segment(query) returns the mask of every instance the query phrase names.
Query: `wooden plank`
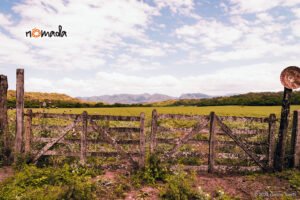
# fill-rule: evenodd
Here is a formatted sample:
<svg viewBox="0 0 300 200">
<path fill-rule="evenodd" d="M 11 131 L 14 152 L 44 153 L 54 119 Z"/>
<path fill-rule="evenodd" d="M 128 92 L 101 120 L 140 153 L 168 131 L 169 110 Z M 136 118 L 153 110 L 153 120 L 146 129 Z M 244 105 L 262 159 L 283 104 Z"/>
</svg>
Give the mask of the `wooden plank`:
<svg viewBox="0 0 300 200">
<path fill-rule="evenodd" d="M 2 139 L 5 151 L 8 150 L 9 146 L 9 141 L 8 124 L 7 105 L 7 91 L 8 87 L 7 76 L 1 75 L 0 76 L 0 139 L 2 136 Z"/>
<path fill-rule="evenodd" d="M 221 127 L 224 132 L 228 134 L 228 136 L 232 139 L 237 143 L 239 147 L 241 147 L 250 158 L 260 167 L 264 170 L 266 170 L 265 166 L 264 166 L 260 163 L 258 158 L 257 157 L 254 153 L 251 152 L 253 151 L 248 145 L 244 144 L 236 135 L 235 136 L 228 126 L 224 124 L 218 116 L 216 116 L 216 121 L 217 121 L 219 126 Z"/>
<path fill-rule="evenodd" d="M 157 143 L 156 138 L 157 131 L 158 127 L 158 114 L 155 108 L 152 112 L 151 128 L 150 143 L 150 152 L 151 154 L 154 153 L 154 149 L 155 149 Z"/>
<path fill-rule="evenodd" d="M 118 153 L 119 151 L 120 156 L 125 158 L 127 157 L 132 164 L 135 169 L 137 167 L 137 163 L 136 162 L 132 157 L 133 156 L 128 156 L 125 150 L 119 145 L 118 144 L 115 139 L 110 136 L 105 128 L 97 126 L 97 123 L 96 125 L 95 121 L 92 120 L 90 121 L 93 126 L 94 130 L 103 136 L 105 140 L 111 144 L 117 151 Z"/>
<path fill-rule="evenodd" d="M 69 114 L 61 113 L 63 114 L 51 113 L 45 113 L 35 112 L 37 113 L 33 113 L 32 116 L 34 118 L 52 118 L 65 119 L 72 120 L 77 118 L 81 115 L 79 114 Z"/>
<path fill-rule="evenodd" d="M 269 119 L 269 126 L 268 131 L 269 129 L 268 142 L 268 166 L 270 170 L 274 169 L 274 162 L 275 144 L 275 140 L 276 122 L 276 115 L 274 114 L 270 114 Z"/>
<path fill-rule="evenodd" d="M 291 141 L 291 152 L 292 154 L 291 167 L 296 168 L 300 168 L 300 110 L 296 110 L 298 111 L 294 111 L 293 116 L 293 127 Z"/>
<path fill-rule="evenodd" d="M 181 138 L 157 138 L 157 142 L 159 143 L 170 144 L 177 144 L 180 139 Z M 196 139 L 190 138 L 187 143 L 190 144 L 198 144 L 200 145 L 209 144 L 209 140 L 205 139 Z M 238 145 L 235 141 L 223 141 L 217 140 L 219 141 L 215 141 L 217 146 L 230 146 L 234 147 Z M 250 146 L 258 146 L 267 145 L 267 143 L 265 142 L 247 141 L 246 144 Z"/>
<path fill-rule="evenodd" d="M 233 133 L 237 135 L 241 135 L 249 137 L 253 137 L 259 135 L 266 135 L 268 134 L 268 130 L 264 129 L 249 129 L 245 128 L 241 129 L 237 128 L 232 128 L 234 129 L 231 129 Z M 179 128 L 167 127 L 159 126 L 158 128 L 158 132 L 190 132 L 192 129 L 192 127 L 186 128 Z M 226 135 L 220 128 L 216 127 L 215 129 L 215 133 L 218 135 Z M 209 133 L 209 129 L 204 129 L 200 132 L 203 133 Z"/>
<path fill-rule="evenodd" d="M 97 157 L 117 157 L 121 155 L 118 152 L 114 151 L 115 152 L 103 151 L 96 151 L 98 152 L 91 151 L 87 151 L 86 154 L 87 157 L 92 157 L 90 156 Z M 61 156 L 76 157 L 80 157 L 80 152 L 65 152 L 57 150 L 48 150 L 48 151 L 43 154 L 43 155 L 50 156 Z M 130 152 L 126 152 L 126 156 L 139 156 L 140 154 L 140 153 L 136 151 L 132 151 Z M 33 153 L 38 153 L 38 151 L 33 151 Z"/>
<path fill-rule="evenodd" d="M 79 121 L 77 117 L 72 124 L 71 124 L 61 131 L 61 133 L 56 139 L 51 142 L 50 142 L 43 147 L 35 156 L 33 159 L 33 162 L 37 162 L 38 159 L 43 155 L 55 144 L 60 140 L 71 130 L 72 130 Z"/>
<path fill-rule="evenodd" d="M 250 172 L 256 172 L 261 171 L 261 168 L 257 166 L 233 166 L 219 165 L 215 165 L 215 172 L 220 173 L 229 173 L 229 172 L 233 173 Z M 201 172 L 207 172 L 208 168 L 208 165 L 200 165 L 198 166 L 184 166 L 182 167 L 186 170 L 189 170 Z M 176 166 L 172 167 L 175 168 Z"/>
<path fill-rule="evenodd" d="M 110 127 L 109 126 L 108 131 L 113 132 L 124 133 L 128 133 L 133 132 L 138 133 L 140 132 L 140 128 L 138 127 Z M 47 126 L 38 124 L 37 126 L 36 124 L 31 127 L 35 130 L 40 130 L 55 131 L 60 130 L 66 127 L 67 126 L 55 125 L 49 125 Z M 87 131 L 89 132 L 93 132 L 94 130 L 92 126 L 87 126 Z M 75 131 L 81 131 L 82 128 L 80 127 L 75 127 Z"/>
<path fill-rule="evenodd" d="M 275 158 L 275 169 L 279 171 L 282 171 L 285 165 L 285 152 L 287 135 L 288 129 L 290 109 L 291 100 L 292 90 L 287 88 L 284 88 L 284 91 L 282 103 L 282 108 L 281 112 L 280 125 L 278 137 L 278 141 L 276 149 Z"/>
<path fill-rule="evenodd" d="M 31 143 L 32 127 L 31 129 L 32 121 L 32 110 L 30 109 L 27 110 L 27 115 L 25 125 L 25 152 L 26 154 L 30 153 L 31 147 Z"/>
<path fill-rule="evenodd" d="M 199 121 L 196 125 L 195 129 L 191 132 L 182 137 L 173 148 L 170 152 L 168 152 L 163 156 L 169 158 L 173 156 L 183 144 L 187 143 L 187 141 L 193 137 L 198 133 L 205 127 L 208 125 L 206 124 L 200 124 L 200 123 Z"/>
<path fill-rule="evenodd" d="M 135 139 L 119 139 L 121 140 L 116 140 L 117 144 L 123 144 L 138 145 L 140 144 L 140 140 Z M 32 137 L 32 142 L 39 143 L 44 143 L 53 142 L 51 141 L 58 139 L 56 138 L 38 137 L 34 137 L 33 139 Z M 81 139 L 68 139 L 62 138 L 62 139 L 57 142 L 57 143 L 64 144 L 79 144 L 81 143 Z M 92 144 L 108 144 L 108 142 L 103 140 L 88 139 L 86 140 L 87 144 L 87 145 Z"/>
<path fill-rule="evenodd" d="M 268 123 L 269 118 L 252 117 L 246 117 L 230 116 L 217 116 L 221 119 L 220 120 L 224 121 L 228 121 L 235 122 L 235 121 L 242 122 L 251 122 L 249 123 L 253 122 L 264 123 Z"/>
<path fill-rule="evenodd" d="M 22 153 L 22 148 L 24 129 L 24 125 L 23 121 L 24 117 L 24 69 L 17 69 L 16 76 L 17 81 L 16 82 L 16 127 L 15 146 L 15 151 L 14 160 L 16 163 L 18 155 Z"/>
<path fill-rule="evenodd" d="M 89 120 L 101 120 L 118 121 L 140 121 L 140 116 L 121 116 L 105 115 L 89 115 Z"/>
<path fill-rule="evenodd" d="M 123 116 L 105 115 L 88 115 L 88 119 L 91 120 L 100 120 L 117 121 L 140 121 L 140 117 L 138 116 Z M 69 114 L 61 113 L 63 114 L 53 113 L 42 113 L 36 112 L 38 113 L 33 113 L 33 117 L 36 118 L 56 118 L 69 119 L 73 119 L 81 115 L 79 114 Z"/>
<path fill-rule="evenodd" d="M 242 160 L 246 160 L 248 161 L 252 159 L 247 156 L 241 154 L 233 153 L 216 153 L 216 157 L 219 159 L 225 159 Z M 259 160 L 259 161 L 263 161 L 267 160 L 267 156 L 263 154 L 256 154 L 256 155 Z"/>
<path fill-rule="evenodd" d="M 193 120 L 191 119 L 198 120 L 208 120 L 209 118 L 209 116 L 203 115 L 193 115 L 177 114 L 159 114 L 158 117 L 158 119 L 175 119 L 179 120 L 177 119 L 186 120 Z"/>
<path fill-rule="evenodd" d="M 140 164 L 139 162 L 140 168 L 144 168 L 145 166 L 145 155 L 146 145 L 144 129 L 145 123 L 145 115 L 146 114 L 142 113 L 140 115 Z"/>
<path fill-rule="evenodd" d="M 210 117 L 210 130 L 209 145 L 209 149 L 208 166 L 208 171 L 209 173 L 213 173 L 214 172 L 215 158 L 215 129 L 216 125 L 215 118 L 215 113 L 213 112 L 211 112 Z"/>
<path fill-rule="evenodd" d="M 81 148 L 80 155 L 80 162 L 83 166 L 86 162 L 86 158 L 87 146 L 87 134 L 88 118 L 87 120 L 88 116 L 88 115 L 86 111 L 84 111 L 81 116 L 82 120 L 82 126 L 81 137 L 80 150 Z"/>
</svg>

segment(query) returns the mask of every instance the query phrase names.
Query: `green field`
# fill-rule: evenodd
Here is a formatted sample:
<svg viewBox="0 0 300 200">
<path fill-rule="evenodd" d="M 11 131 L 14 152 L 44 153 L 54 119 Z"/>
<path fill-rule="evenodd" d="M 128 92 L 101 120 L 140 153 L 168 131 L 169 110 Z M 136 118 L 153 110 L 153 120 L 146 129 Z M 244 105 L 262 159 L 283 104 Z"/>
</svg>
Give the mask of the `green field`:
<svg viewBox="0 0 300 200">
<path fill-rule="evenodd" d="M 110 108 L 65 108 L 49 109 L 45 109 L 44 112 L 59 113 L 71 113 L 78 114 L 86 111 L 90 114 L 115 115 L 138 115 L 142 112 L 146 113 L 146 118 L 151 117 L 151 113 L 153 109 L 157 109 L 158 113 L 183 114 L 195 115 L 197 114 L 204 115 L 208 115 L 213 110 L 217 115 L 224 116 L 243 116 L 262 117 L 266 117 L 273 113 L 277 114 L 276 115 L 278 119 L 280 115 L 281 107 L 279 106 L 217 106 L 199 107 L 187 106 L 185 107 L 132 107 Z M 300 105 L 290 107 L 291 111 L 296 110 L 300 110 Z M 43 111 L 43 109 L 33 109 L 34 112 L 39 111 Z"/>
</svg>

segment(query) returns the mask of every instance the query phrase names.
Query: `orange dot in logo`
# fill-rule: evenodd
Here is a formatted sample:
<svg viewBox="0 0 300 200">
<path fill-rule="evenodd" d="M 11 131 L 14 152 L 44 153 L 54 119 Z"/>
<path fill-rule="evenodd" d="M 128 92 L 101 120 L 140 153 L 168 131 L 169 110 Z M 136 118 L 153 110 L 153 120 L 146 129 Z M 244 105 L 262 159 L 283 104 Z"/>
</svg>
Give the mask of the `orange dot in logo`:
<svg viewBox="0 0 300 200">
<path fill-rule="evenodd" d="M 37 38 L 41 36 L 41 31 L 39 29 L 35 28 L 33 28 L 32 31 L 32 37 L 33 37 Z"/>
</svg>

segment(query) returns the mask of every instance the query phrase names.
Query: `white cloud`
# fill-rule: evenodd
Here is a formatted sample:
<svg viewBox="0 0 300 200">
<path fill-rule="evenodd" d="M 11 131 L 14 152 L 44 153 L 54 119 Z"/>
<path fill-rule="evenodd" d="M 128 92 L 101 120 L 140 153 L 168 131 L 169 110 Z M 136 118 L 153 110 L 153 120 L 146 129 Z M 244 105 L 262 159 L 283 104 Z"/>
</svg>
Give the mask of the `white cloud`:
<svg viewBox="0 0 300 200">
<path fill-rule="evenodd" d="M 60 70 L 65 69 L 69 70 L 80 69 L 94 69 L 106 65 L 106 58 L 110 56 L 119 49 L 120 44 L 127 45 L 124 41 L 129 38 L 140 42 L 149 41 L 145 32 L 151 22 L 153 16 L 158 14 L 157 9 L 146 4 L 140 1 L 132 0 L 121 1 L 115 0 L 108 1 L 102 0 L 98 1 L 94 0 L 82 1 L 77 0 L 69 1 L 55 0 L 49 4 L 39 0 L 27 0 L 14 6 L 13 9 L 20 17 L 20 21 L 12 23 L 8 20 L 8 17 L 2 14 L 0 16 L 0 26 L 10 33 L 18 45 L 25 46 L 31 51 L 24 50 L 20 52 L 20 58 L 32 57 L 31 62 L 27 60 L 17 60 L 33 67 Z M 45 30 L 58 30 L 58 25 L 62 25 L 63 29 L 67 31 L 67 37 L 63 38 L 25 38 L 25 32 L 35 27 Z M 4 56 L 13 59 L 17 56 L 7 52 Z M 5 52 L 5 47 L 1 46 L 0 51 Z"/>
<path fill-rule="evenodd" d="M 300 8 L 293 8 L 292 11 L 297 18 L 300 18 Z"/>
<path fill-rule="evenodd" d="M 234 27 L 225 25 L 215 20 L 209 21 L 203 20 L 199 20 L 198 24 L 192 25 L 185 25 L 175 30 L 177 36 L 182 39 L 189 43 L 194 44 L 201 44 L 205 46 L 207 48 L 215 48 L 220 46 L 229 45 L 236 41 L 240 39 L 242 35 L 242 32 Z"/>
<path fill-rule="evenodd" d="M 300 37 L 300 19 L 298 20 L 294 20 L 296 21 L 291 22 L 291 28 L 292 32 L 295 36 Z"/>
<path fill-rule="evenodd" d="M 85 96 L 109 94 L 124 93 L 124 92 L 129 93 L 136 94 L 148 92 L 149 93 L 160 93 L 177 96 L 182 93 L 191 92 L 201 92 L 213 95 L 223 95 L 231 93 L 242 93 L 252 91 L 276 91 L 283 90 L 279 79 L 280 71 L 287 66 L 287 62 L 282 62 L 278 63 L 263 63 L 223 69 L 218 70 L 213 73 L 178 77 L 170 75 L 163 75 L 143 77 L 139 76 L 116 73 L 99 72 L 93 77 L 87 80 L 66 78 L 58 81 L 54 81 L 48 80 L 46 86 L 41 86 L 50 90 L 63 92 L 75 96 Z M 32 84 L 28 84 L 31 90 L 38 91 L 43 90 L 40 85 Z M 79 88 L 87 88 L 83 91 L 77 90 Z"/>
<path fill-rule="evenodd" d="M 254 0 L 230 0 L 231 5 L 231 13 L 234 14 L 251 13 L 262 12 L 267 11 L 273 8 L 281 6 L 289 6 L 287 7 L 298 5 L 300 4 L 300 0 Z"/>
<path fill-rule="evenodd" d="M 195 5 L 193 0 L 154 0 L 154 1 L 158 6 L 159 9 L 166 7 L 170 8 L 171 11 L 175 13 L 187 14 L 190 15 L 193 10 Z"/>
</svg>

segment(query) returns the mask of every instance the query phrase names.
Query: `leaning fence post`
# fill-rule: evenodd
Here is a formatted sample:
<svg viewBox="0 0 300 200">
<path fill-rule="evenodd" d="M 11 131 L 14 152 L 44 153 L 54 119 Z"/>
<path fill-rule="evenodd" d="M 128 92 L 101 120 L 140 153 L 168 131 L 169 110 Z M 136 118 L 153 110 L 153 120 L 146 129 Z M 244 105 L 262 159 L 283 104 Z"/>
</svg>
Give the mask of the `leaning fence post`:
<svg viewBox="0 0 300 200">
<path fill-rule="evenodd" d="M 274 162 L 275 144 L 275 140 L 276 122 L 276 115 L 274 114 L 270 114 L 268 124 L 268 165 L 269 169 L 274 169 Z"/>
<path fill-rule="evenodd" d="M 155 108 L 152 112 L 151 130 L 151 134 L 150 138 L 151 136 L 150 149 L 150 153 L 154 153 L 154 150 L 156 146 L 156 141 L 157 125 L 157 118 L 158 118 L 156 109 Z"/>
<path fill-rule="evenodd" d="M 0 137 L 2 137 L 3 141 L 4 149 L 8 150 L 7 149 L 9 148 L 8 132 L 8 125 L 7 106 L 7 88 L 8 90 L 7 76 L 1 75 L 0 76 Z"/>
<path fill-rule="evenodd" d="M 209 173 L 213 173 L 214 172 L 215 156 L 215 127 L 216 125 L 215 114 L 216 113 L 212 112 L 210 114 L 210 128 L 209 132 L 210 136 L 209 137 L 209 150 L 208 167 L 208 171 Z"/>
<path fill-rule="evenodd" d="M 31 143 L 32 127 L 32 111 L 30 108 L 28 111 L 27 109 L 27 113 L 26 116 L 27 114 L 25 125 L 25 152 L 26 154 L 30 153 L 31 149 Z"/>
<path fill-rule="evenodd" d="M 16 128 L 15 147 L 15 154 L 14 156 L 15 162 L 19 153 L 20 155 L 22 151 L 23 134 L 24 130 L 23 118 L 24 120 L 24 69 L 17 69 L 17 73 L 16 75 L 17 79 L 16 86 Z"/>
<path fill-rule="evenodd" d="M 145 138 L 144 127 L 145 119 L 145 115 L 146 114 L 142 113 L 140 115 L 140 168 L 146 167 L 145 166 Z"/>
<path fill-rule="evenodd" d="M 299 168 L 300 168 L 300 110 L 296 111 L 294 111 L 293 120 L 293 126 L 292 135 L 291 139 L 292 139 L 291 143 L 292 147 L 292 167 Z"/>
<path fill-rule="evenodd" d="M 289 118 L 290 110 L 291 97 L 292 93 L 292 89 L 284 88 L 284 92 L 282 104 L 282 108 L 281 115 L 279 132 L 278 137 L 278 141 L 276 149 L 275 160 L 275 166 L 276 170 L 281 171 L 282 171 L 285 165 L 285 152 L 287 135 Z"/>
<path fill-rule="evenodd" d="M 87 138 L 87 134 L 88 118 L 88 114 L 85 110 L 82 114 L 82 123 L 81 140 L 81 146 L 80 159 L 80 163 L 84 165 L 86 162 L 87 143 L 86 136 Z"/>
</svg>

